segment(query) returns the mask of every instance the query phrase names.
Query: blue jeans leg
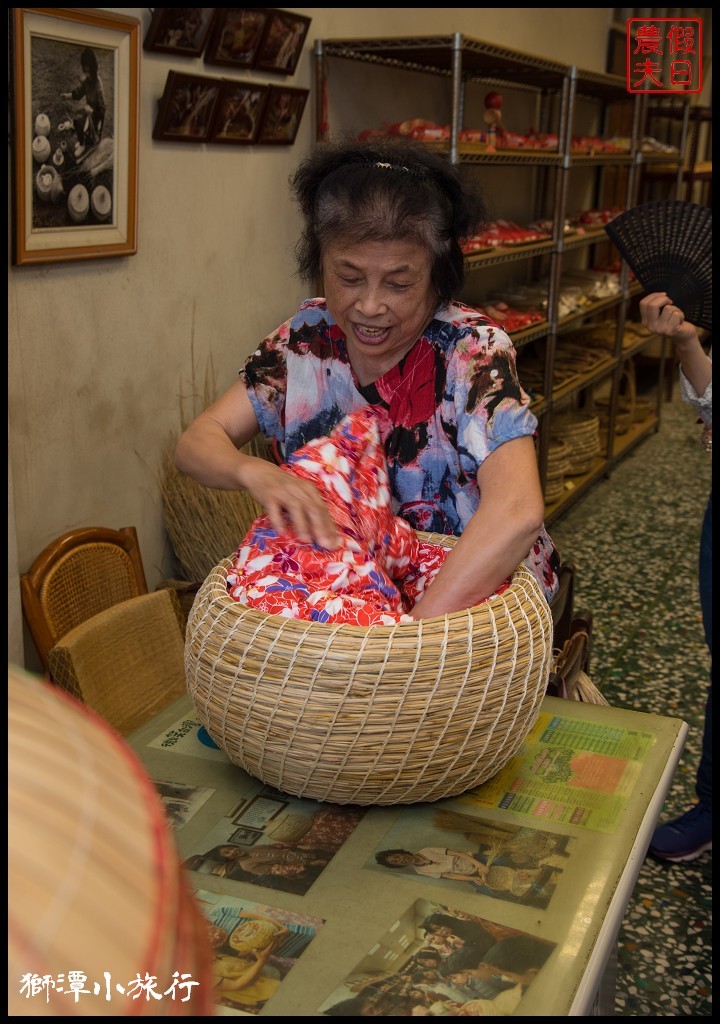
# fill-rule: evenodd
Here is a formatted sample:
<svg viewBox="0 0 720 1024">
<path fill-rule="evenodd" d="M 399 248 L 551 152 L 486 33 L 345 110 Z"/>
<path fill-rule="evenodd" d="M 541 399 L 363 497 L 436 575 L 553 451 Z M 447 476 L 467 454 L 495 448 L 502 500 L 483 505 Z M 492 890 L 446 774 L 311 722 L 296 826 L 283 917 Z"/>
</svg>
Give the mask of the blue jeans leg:
<svg viewBox="0 0 720 1024">
<path fill-rule="evenodd" d="M 697 776 L 696 791 L 700 802 L 711 805 L 712 801 L 712 682 L 713 678 L 712 657 L 712 493 L 709 498 L 702 525 L 699 560 L 699 586 L 704 628 L 710 657 L 710 682 L 706 704 L 702 754 Z"/>
</svg>

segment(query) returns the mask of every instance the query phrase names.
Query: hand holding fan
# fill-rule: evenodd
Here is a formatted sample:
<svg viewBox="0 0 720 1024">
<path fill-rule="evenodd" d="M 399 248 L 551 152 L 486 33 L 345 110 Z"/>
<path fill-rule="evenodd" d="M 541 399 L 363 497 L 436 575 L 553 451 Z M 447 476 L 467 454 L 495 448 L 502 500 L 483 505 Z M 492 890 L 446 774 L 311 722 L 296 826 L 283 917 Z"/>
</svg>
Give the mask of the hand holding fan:
<svg viewBox="0 0 720 1024">
<path fill-rule="evenodd" d="M 712 330 L 712 213 L 711 208 L 680 200 L 649 202 L 632 208 L 605 225 L 605 230 L 647 293 L 664 291 L 683 312 L 687 321 L 700 328 Z"/>
</svg>

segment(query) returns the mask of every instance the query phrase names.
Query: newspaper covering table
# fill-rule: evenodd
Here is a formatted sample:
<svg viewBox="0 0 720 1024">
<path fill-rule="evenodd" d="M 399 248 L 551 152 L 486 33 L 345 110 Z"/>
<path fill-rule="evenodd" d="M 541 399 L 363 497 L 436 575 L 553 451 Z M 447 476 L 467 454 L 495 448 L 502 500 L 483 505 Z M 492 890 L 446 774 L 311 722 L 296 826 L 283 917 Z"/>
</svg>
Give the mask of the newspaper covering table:
<svg viewBox="0 0 720 1024">
<path fill-rule="evenodd" d="M 473 791 L 450 800 L 398 807 L 344 807 L 295 798 L 251 778 L 214 746 L 196 718 L 190 699 L 183 697 L 135 733 L 130 741 L 160 791 L 195 892 L 216 936 L 218 1014 L 280 1016 L 349 1015 L 456 1015 L 612 1015 L 612 964 L 620 925 L 685 740 L 687 725 L 678 719 L 548 697 L 521 750 L 497 775 Z M 272 954 L 246 985 L 242 968 L 251 934 L 273 935 Z"/>
</svg>

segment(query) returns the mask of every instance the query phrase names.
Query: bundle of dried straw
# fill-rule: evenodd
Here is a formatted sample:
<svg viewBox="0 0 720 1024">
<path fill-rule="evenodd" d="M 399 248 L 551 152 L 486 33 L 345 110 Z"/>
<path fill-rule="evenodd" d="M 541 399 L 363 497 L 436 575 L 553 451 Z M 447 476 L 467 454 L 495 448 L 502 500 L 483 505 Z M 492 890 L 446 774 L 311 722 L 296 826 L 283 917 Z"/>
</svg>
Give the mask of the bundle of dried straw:
<svg viewBox="0 0 720 1024">
<path fill-rule="evenodd" d="M 234 553 L 254 520 L 266 511 L 246 491 L 225 491 L 203 486 L 176 468 L 173 456 L 174 445 L 169 443 L 163 457 L 162 471 L 159 482 L 161 494 L 163 523 L 170 539 L 176 557 L 185 579 L 198 582 L 203 581 L 218 562 Z M 266 457 L 265 441 L 259 437 L 244 447 L 243 452 L 260 457 Z"/>
</svg>

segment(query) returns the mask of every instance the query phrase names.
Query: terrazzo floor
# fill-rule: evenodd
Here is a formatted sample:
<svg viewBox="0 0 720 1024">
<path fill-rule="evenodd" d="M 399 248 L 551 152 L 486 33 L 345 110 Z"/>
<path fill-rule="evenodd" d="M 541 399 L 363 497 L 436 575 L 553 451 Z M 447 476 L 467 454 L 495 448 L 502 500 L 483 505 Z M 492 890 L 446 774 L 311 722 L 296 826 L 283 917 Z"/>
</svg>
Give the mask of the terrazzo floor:
<svg viewBox="0 0 720 1024">
<path fill-rule="evenodd" d="M 589 675 L 612 705 L 682 719 L 689 725 L 688 736 L 660 820 L 678 816 L 695 802 L 695 774 L 700 755 L 710 659 L 704 639 L 697 585 L 697 564 L 701 522 L 711 484 L 711 457 L 699 444 L 700 430 L 694 410 L 678 398 L 677 389 L 672 401 L 663 405 L 660 429 L 638 445 L 600 482 L 548 528 L 563 559 L 574 561 L 577 570 L 575 608 L 587 607 L 593 612 L 593 641 Z M 708 851 L 689 864 L 664 864 L 646 857 L 619 934 L 615 1016 L 710 1016 L 712 975 L 711 886 L 712 852 Z"/>
</svg>

